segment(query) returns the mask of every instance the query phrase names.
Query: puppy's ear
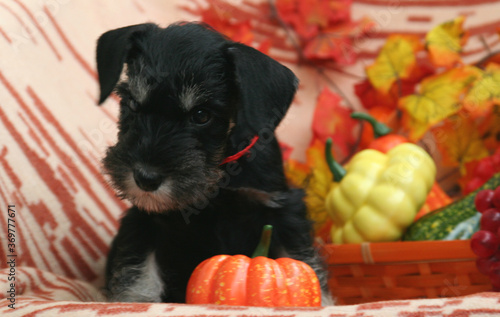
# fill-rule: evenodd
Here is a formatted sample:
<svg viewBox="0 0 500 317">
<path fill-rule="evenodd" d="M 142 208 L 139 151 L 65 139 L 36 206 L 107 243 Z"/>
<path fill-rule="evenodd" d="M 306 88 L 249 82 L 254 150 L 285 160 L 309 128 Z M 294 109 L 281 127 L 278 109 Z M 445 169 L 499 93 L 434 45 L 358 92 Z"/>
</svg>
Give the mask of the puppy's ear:
<svg viewBox="0 0 500 317">
<path fill-rule="evenodd" d="M 126 61 L 133 44 L 133 37 L 138 36 L 158 27 L 155 24 L 149 23 L 147 24 L 142 24 L 125 27 L 109 31 L 101 35 L 97 43 L 97 48 L 96 55 L 98 76 L 99 78 L 100 90 L 99 105 L 111 94 L 118 81 L 123 68 L 123 65 Z"/>
<path fill-rule="evenodd" d="M 234 43 L 227 49 L 233 61 L 240 98 L 240 107 L 237 118 L 236 129 L 242 128 L 253 134 L 257 134 L 264 129 L 274 130 L 284 116 L 292 101 L 298 85 L 298 80 L 292 71 L 266 55 L 252 48 L 242 44 Z"/>
</svg>

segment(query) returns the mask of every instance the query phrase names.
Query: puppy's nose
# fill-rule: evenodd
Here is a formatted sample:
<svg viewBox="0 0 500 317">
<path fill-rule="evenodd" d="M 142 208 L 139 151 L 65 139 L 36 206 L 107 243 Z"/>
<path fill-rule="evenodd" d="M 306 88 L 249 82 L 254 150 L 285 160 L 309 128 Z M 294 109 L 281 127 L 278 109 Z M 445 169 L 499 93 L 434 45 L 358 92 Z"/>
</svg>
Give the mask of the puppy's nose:
<svg viewBox="0 0 500 317">
<path fill-rule="evenodd" d="M 159 188 L 163 180 L 163 177 L 158 173 L 141 169 L 135 169 L 133 173 L 134 179 L 139 188 L 140 188 L 145 191 L 154 191 Z"/>
</svg>

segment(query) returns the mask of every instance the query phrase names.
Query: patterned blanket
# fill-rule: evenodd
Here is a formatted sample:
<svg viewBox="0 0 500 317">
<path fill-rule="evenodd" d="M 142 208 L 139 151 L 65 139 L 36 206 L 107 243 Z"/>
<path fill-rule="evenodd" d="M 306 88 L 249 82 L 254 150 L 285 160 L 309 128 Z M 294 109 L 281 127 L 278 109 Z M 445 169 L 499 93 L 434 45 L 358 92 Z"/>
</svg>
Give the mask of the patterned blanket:
<svg viewBox="0 0 500 317">
<path fill-rule="evenodd" d="M 110 98 L 101 108 L 96 106 L 98 88 L 95 67 L 95 42 L 99 35 L 112 28 L 149 21 L 165 26 L 173 21 L 192 19 L 178 4 L 189 5 L 190 1 L 134 0 L 115 1 L 23 0 L 0 0 L 0 210 L 0 315 L 7 313 L 19 316 L 53 316 L 60 314 L 71 316 L 93 316 L 125 314 L 129 316 L 171 316 L 175 315 L 232 316 L 264 315 L 269 316 L 321 315 L 340 316 L 500 316 L 500 294 L 485 293 L 459 298 L 398 301 L 311 309 L 256 308 L 152 304 L 105 303 L 99 289 L 103 284 L 104 267 L 110 242 L 117 229 L 119 218 L 128 205 L 117 198 L 101 173 L 99 160 L 116 135 L 117 99 Z M 391 0 L 354 0 L 353 14 L 358 16 L 367 14 L 376 20 L 384 34 L 405 30 L 420 34 L 434 25 L 460 13 L 468 15 L 473 32 L 471 40 L 476 45 L 467 55 L 473 57 L 483 52 L 486 42 L 492 51 L 500 46 L 493 34 L 500 23 L 500 0 L 426 0 L 400 3 L 395 8 Z M 296 154 L 308 141 L 309 121 L 302 118 L 312 118 L 312 107 L 307 106 L 307 90 L 316 89 L 314 80 L 302 80 L 304 95 L 300 96 L 301 104 L 292 106 L 291 124 L 279 131 L 279 137 L 296 148 Z M 383 38 L 379 36 L 359 44 L 364 56 L 349 72 L 360 71 L 366 59 L 370 59 Z M 336 74 L 340 86 L 352 91 L 352 78 Z M 314 78 L 303 69 L 296 69 L 300 78 Z"/>
<path fill-rule="evenodd" d="M 245 316 L 319 316 L 352 317 L 378 317 L 399 316 L 403 317 L 444 316 L 464 317 L 473 316 L 500 316 L 500 293 L 481 293 L 464 297 L 459 297 L 448 299 L 433 299 L 379 302 L 356 305 L 303 308 L 289 308 L 285 307 L 273 308 L 231 306 L 142 303 L 103 303 L 99 290 L 90 284 L 66 278 L 36 269 L 23 267 L 17 269 L 17 274 L 24 277 L 18 285 L 17 301 L 15 310 L 8 307 L 10 303 L 8 297 L 0 301 L 0 314 L 9 313 L 18 316 L 54 316 L 59 315 L 76 317 L 99 316 L 112 316 L 125 314 L 129 317 L 142 316 Z M 8 279 L 9 269 L 0 272 L 1 294 L 8 294 Z"/>
</svg>

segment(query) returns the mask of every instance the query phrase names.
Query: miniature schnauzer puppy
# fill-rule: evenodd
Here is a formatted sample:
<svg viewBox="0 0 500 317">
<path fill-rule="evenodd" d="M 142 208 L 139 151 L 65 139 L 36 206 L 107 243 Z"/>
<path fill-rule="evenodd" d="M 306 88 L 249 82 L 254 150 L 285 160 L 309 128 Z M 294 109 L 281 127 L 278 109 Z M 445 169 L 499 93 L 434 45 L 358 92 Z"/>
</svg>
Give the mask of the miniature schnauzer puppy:
<svg viewBox="0 0 500 317">
<path fill-rule="evenodd" d="M 103 168 L 119 195 L 133 204 L 121 220 L 121 226 L 112 244 L 107 263 L 105 291 L 111 301 L 184 302 L 188 279 L 196 266 L 204 260 L 218 254 L 244 254 L 250 256 L 258 243 L 263 225 L 270 224 L 274 226 L 269 257 L 290 257 L 306 262 L 317 272 L 324 294 L 328 294 L 326 270 L 313 245 L 312 226 L 307 218 L 301 190 L 289 188 L 285 179 L 281 153 L 274 131 L 288 109 L 297 88 L 298 80 L 290 70 L 257 50 L 229 40 L 206 25 L 194 23 L 178 23 L 163 29 L 154 24 L 141 24 L 108 31 L 99 38 L 97 45 L 97 66 L 99 78 L 101 103 L 115 90 L 121 98 L 120 105 L 118 142 L 108 149 L 103 161 Z M 125 64 L 125 78 L 120 78 Z"/>
</svg>

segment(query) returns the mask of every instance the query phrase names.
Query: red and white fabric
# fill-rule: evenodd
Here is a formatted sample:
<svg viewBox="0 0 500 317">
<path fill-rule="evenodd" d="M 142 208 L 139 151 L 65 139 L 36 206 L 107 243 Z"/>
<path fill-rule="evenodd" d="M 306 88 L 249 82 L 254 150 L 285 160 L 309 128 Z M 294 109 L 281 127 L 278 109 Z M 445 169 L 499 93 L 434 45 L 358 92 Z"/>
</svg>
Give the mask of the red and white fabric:
<svg viewBox="0 0 500 317">
<path fill-rule="evenodd" d="M 132 0 L 119 1 L 21 0 L 0 0 L 0 211 L 0 266 L 0 314 L 9 313 L 20 316 L 54 316 L 58 314 L 81 316 L 117 315 L 138 316 L 206 315 L 210 316 L 261 315 L 404 316 L 434 316 L 440 313 L 451 316 L 500 315 L 500 296 L 494 293 L 485 293 L 463 298 L 392 302 L 316 309 L 276 309 L 155 304 L 133 304 L 105 303 L 98 289 L 102 286 L 107 250 L 117 228 L 119 218 L 128 205 L 117 198 L 100 171 L 100 160 L 107 146 L 114 142 L 116 133 L 117 99 L 110 98 L 101 108 L 96 106 L 98 90 L 94 58 L 96 38 L 106 30 L 127 25 L 152 21 L 164 26 L 175 21 L 193 19 L 178 6 L 190 1 Z M 486 49 L 478 43 L 481 35 L 493 50 L 499 43 L 493 37 L 500 22 L 500 1 L 431 0 L 407 1 L 355 0 L 353 7 L 353 18 L 363 15 L 379 17 L 381 35 L 361 43 L 362 58 L 351 70 L 359 73 L 380 44 L 384 33 L 409 30 L 421 34 L 431 26 L 462 13 L 467 15 L 474 30 L 469 56 L 473 58 Z M 310 122 L 315 102 L 311 97 L 319 88 L 312 74 L 301 68 L 296 68 L 304 89 L 298 99 L 301 103 L 292 107 L 287 125 L 279 128 L 280 139 L 296 147 L 293 155 L 300 157 L 301 150 L 309 142 Z M 16 253 L 16 310 L 9 309 L 9 276 L 8 255 Z M 8 205 L 15 205 L 15 250 L 11 251 L 8 246 Z M 347 94 L 352 96 L 352 79 L 340 77 L 336 78 Z"/>
</svg>

